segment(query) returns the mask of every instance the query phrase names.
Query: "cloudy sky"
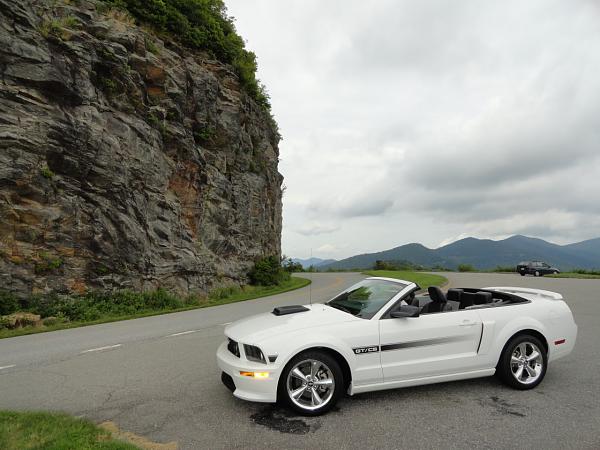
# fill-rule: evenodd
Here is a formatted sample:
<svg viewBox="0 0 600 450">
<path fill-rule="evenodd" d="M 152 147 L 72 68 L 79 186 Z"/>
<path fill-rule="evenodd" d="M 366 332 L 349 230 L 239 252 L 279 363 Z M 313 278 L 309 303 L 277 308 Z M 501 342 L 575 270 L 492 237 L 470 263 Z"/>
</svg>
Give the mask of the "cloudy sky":
<svg viewBox="0 0 600 450">
<path fill-rule="evenodd" d="M 501 2 L 424 0 L 414 1 L 384 0 L 225 0 L 241 34 L 258 56 L 260 77 L 271 93 L 273 110 L 282 132 L 280 171 L 285 175 L 283 253 L 296 257 L 314 256 L 340 258 L 417 241 L 433 248 L 465 236 L 500 238 L 519 233 L 564 243 L 600 236 L 600 3 L 594 0 L 506 0 Z"/>
</svg>

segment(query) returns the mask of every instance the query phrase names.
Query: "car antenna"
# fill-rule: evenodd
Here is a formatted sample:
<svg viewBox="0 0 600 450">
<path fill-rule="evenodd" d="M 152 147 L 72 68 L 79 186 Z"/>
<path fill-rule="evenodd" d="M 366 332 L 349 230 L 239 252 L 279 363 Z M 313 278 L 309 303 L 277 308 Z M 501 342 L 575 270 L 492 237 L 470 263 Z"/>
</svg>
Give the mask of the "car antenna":
<svg viewBox="0 0 600 450">
<path fill-rule="evenodd" d="M 313 279 L 312 272 L 314 270 L 314 266 L 312 264 L 312 246 L 310 250 L 310 255 L 311 265 L 309 266 L 310 270 L 310 274 L 309 293 L 309 303 L 311 307 L 312 305 L 312 283 Z"/>
</svg>

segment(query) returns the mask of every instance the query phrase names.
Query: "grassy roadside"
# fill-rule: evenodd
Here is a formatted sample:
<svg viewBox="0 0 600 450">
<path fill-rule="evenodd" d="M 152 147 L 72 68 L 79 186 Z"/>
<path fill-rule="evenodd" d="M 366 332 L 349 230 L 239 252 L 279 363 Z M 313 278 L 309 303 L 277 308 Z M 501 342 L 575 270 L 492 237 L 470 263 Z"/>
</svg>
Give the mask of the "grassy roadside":
<svg viewBox="0 0 600 450">
<path fill-rule="evenodd" d="M 192 304 L 186 306 L 153 310 L 149 309 L 137 311 L 131 314 L 106 315 L 93 320 L 62 321 L 49 325 L 44 325 L 36 327 L 28 327 L 13 329 L 0 329 L 0 339 L 18 336 L 66 329 L 98 324 L 132 319 L 151 316 L 184 311 L 244 301 L 283 293 L 304 287 L 312 282 L 308 279 L 294 276 L 276 286 L 246 286 L 240 289 L 222 289 L 205 299 L 198 299 Z"/>
<path fill-rule="evenodd" d="M 0 411 L 0 448 L 8 450 L 45 449 L 65 450 L 69 449 L 90 450 L 134 450 L 139 448 L 126 442 L 114 439 L 110 432 L 99 427 L 88 421 L 59 413 L 33 412 L 22 412 Z"/>
<path fill-rule="evenodd" d="M 570 272 L 566 272 L 564 273 L 544 275 L 544 277 L 559 278 L 565 278 L 586 279 L 600 279 L 600 274 L 584 273 Z"/>
<path fill-rule="evenodd" d="M 363 273 L 370 276 L 385 277 L 405 280 L 414 282 L 419 285 L 422 289 L 426 290 L 430 286 L 443 286 L 448 282 L 447 278 L 440 275 L 426 273 L 424 272 L 400 271 L 374 270 L 364 271 Z"/>
</svg>

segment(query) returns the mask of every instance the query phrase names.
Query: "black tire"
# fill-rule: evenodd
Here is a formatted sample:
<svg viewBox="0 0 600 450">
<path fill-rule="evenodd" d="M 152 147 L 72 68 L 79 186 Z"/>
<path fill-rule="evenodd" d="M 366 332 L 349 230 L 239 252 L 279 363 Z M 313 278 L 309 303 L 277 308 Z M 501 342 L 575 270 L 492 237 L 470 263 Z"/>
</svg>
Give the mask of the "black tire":
<svg viewBox="0 0 600 450">
<path fill-rule="evenodd" d="M 496 369 L 496 374 L 501 380 L 505 384 L 515 389 L 522 390 L 532 389 L 539 385 L 545 376 L 547 369 L 548 362 L 547 357 L 547 351 L 544 345 L 537 337 L 527 334 L 521 334 L 514 337 L 505 345 Z M 539 353 L 539 357 L 536 362 L 539 362 L 541 366 L 538 368 L 536 363 L 528 362 L 530 369 L 536 373 L 536 377 L 531 377 L 529 371 L 524 366 L 521 372 L 523 374 L 522 381 L 519 381 L 520 377 L 517 376 L 519 365 L 511 361 L 515 353 L 520 355 L 519 348 L 523 345 L 531 350 L 535 350 Z M 526 351 L 526 357 L 534 354 L 531 351 L 528 356 Z M 534 370 L 534 365 L 538 369 Z"/>
<path fill-rule="evenodd" d="M 541 273 L 539 271 L 535 271 L 534 276 L 537 277 L 541 276 Z"/>
<path fill-rule="evenodd" d="M 521 276 L 525 276 L 526 274 L 523 272 L 520 273 Z"/>
<path fill-rule="evenodd" d="M 342 371 L 336 359 L 326 352 L 318 350 L 308 350 L 297 355 L 290 360 L 283 370 L 279 380 L 278 389 L 278 401 L 279 401 L 299 414 L 307 416 L 316 416 L 324 414 L 334 407 L 341 396 L 343 396 L 345 389 L 345 382 Z M 319 362 L 323 365 L 324 373 L 333 379 L 334 383 L 330 396 L 324 396 L 323 400 L 327 399 L 323 406 L 319 407 L 302 407 L 297 403 L 307 402 L 306 397 L 310 396 L 313 402 L 314 400 L 310 389 L 319 391 L 322 387 L 309 387 L 305 384 L 300 384 L 297 388 L 305 387 L 306 393 L 301 395 L 297 401 L 292 400 L 288 387 L 288 380 L 290 373 L 298 364 L 302 364 L 309 360 Z M 296 377 L 291 376 L 291 383 L 303 383 Z M 314 380 L 319 380 L 317 375 Z"/>
</svg>

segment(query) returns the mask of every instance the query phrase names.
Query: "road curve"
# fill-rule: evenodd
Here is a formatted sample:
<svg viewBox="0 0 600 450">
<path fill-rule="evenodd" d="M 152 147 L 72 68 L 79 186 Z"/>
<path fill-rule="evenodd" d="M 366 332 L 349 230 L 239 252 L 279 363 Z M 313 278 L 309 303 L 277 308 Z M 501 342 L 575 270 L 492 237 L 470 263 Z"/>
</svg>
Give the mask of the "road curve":
<svg viewBox="0 0 600 450">
<path fill-rule="evenodd" d="M 156 442 L 177 442 L 183 449 L 210 448 L 407 448 L 600 448 L 600 345 L 600 281 L 522 277 L 502 274 L 446 274 L 452 287 L 481 287 L 494 285 L 535 287 L 562 292 L 573 311 L 580 330 L 574 353 L 552 365 L 542 385 L 531 391 L 516 391 L 506 388 L 491 378 L 364 394 L 342 400 L 337 411 L 319 418 L 297 417 L 274 406 L 249 403 L 234 398 L 220 382 L 214 354 L 223 337 L 223 324 L 279 305 L 307 303 L 311 289 L 314 301 L 323 301 L 364 276 L 350 273 L 313 274 L 313 287 L 261 299 L 210 308 L 42 334 L 0 340 L 0 409 L 30 409 L 61 410 L 98 421 L 115 421 L 121 429 L 142 435 Z"/>
<path fill-rule="evenodd" d="M 130 343 L 169 337 L 183 333 L 199 332 L 254 314 L 271 310 L 274 306 L 309 303 L 310 297 L 315 301 L 325 301 L 351 283 L 364 277 L 363 275 L 348 273 L 334 273 L 330 274 L 301 274 L 306 278 L 314 278 L 310 286 L 278 295 L 242 302 L 200 309 L 90 326 L 0 340 L 0 367 L 15 365 L 21 368 L 64 359 L 78 354 Z"/>
</svg>

